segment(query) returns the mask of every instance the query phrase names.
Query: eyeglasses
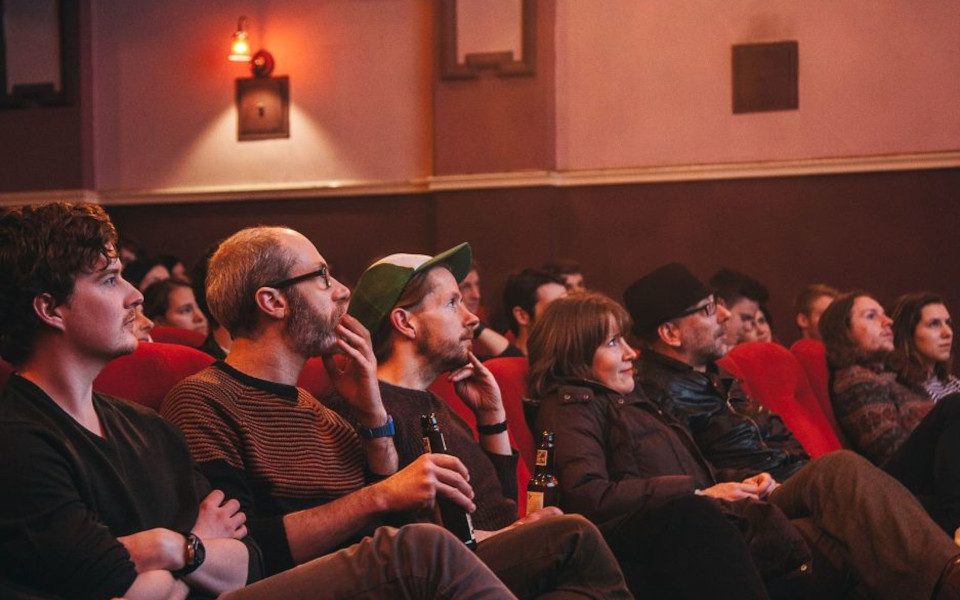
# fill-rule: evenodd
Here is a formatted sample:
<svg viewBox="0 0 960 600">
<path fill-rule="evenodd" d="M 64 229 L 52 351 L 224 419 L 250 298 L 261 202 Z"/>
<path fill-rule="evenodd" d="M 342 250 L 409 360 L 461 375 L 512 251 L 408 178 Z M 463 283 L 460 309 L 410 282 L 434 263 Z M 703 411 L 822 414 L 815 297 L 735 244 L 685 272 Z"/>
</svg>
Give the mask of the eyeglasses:
<svg viewBox="0 0 960 600">
<path fill-rule="evenodd" d="M 688 310 L 680 314 L 677 318 L 679 318 L 695 314 L 701 312 L 706 317 L 713 316 L 717 311 L 717 303 L 715 299 L 711 299 L 708 303 Z"/>
<path fill-rule="evenodd" d="M 319 277 L 323 279 L 325 285 L 325 289 L 330 289 L 332 285 L 327 264 L 315 271 L 311 272 L 272 283 L 265 284 L 265 287 L 270 287 L 280 289 L 288 287 L 312 278 Z"/>
</svg>

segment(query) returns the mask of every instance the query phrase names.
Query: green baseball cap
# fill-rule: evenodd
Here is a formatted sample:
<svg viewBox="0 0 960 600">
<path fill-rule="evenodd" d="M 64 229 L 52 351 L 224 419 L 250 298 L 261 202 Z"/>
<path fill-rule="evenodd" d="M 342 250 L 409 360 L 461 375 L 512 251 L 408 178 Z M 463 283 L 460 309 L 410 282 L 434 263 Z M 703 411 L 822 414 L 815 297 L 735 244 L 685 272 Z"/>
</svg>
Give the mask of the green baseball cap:
<svg viewBox="0 0 960 600">
<path fill-rule="evenodd" d="M 465 242 L 434 256 L 415 254 L 392 254 L 373 263 L 361 276 L 351 295 L 348 313 L 360 321 L 368 330 L 376 343 L 376 336 L 388 314 L 394 307 L 410 280 L 418 273 L 425 272 L 438 265 L 446 266 L 452 273 L 459 284 L 469 273 L 472 259 L 472 252 L 469 244 Z"/>
</svg>

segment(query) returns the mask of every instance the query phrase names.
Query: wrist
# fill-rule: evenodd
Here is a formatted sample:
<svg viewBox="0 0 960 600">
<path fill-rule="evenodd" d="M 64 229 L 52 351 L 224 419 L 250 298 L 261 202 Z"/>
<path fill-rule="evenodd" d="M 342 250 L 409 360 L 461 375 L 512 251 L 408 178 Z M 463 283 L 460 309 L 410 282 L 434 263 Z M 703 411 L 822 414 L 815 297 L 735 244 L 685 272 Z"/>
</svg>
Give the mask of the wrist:
<svg viewBox="0 0 960 600">
<path fill-rule="evenodd" d="M 475 413 L 477 418 L 477 425 L 496 425 L 506 420 L 506 414 L 504 409 L 500 407 L 501 408 L 484 411 L 478 411 Z"/>
</svg>

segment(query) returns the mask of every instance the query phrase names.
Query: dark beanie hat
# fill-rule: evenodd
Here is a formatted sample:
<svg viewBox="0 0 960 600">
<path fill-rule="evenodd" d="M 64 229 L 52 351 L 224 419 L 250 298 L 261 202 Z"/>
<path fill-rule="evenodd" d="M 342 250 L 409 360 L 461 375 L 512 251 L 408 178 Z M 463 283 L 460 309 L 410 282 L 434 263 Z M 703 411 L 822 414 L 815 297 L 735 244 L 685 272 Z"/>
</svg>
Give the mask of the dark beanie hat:
<svg viewBox="0 0 960 600">
<path fill-rule="evenodd" d="M 654 330 L 661 324 L 680 315 L 690 307 L 710 295 L 712 291 L 707 287 L 681 263 L 671 263 L 660 267 L 631 284 L 624 293 L 624 302 L 634 322 L 633 329 L 634 334 L 642 335 Z"/>
</svg>

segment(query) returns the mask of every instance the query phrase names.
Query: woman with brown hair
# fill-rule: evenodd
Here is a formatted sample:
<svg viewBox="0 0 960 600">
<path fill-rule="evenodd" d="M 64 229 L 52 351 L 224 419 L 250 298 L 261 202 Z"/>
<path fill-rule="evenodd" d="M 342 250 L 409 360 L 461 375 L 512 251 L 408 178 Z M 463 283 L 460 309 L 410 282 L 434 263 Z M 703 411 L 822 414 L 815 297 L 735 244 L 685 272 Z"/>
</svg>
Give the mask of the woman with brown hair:
<svg viewBox="0 0 960 600">
<path fill-rule="evenodd" d="M 831 399 L 837 419 L 853 448 L 895 477 L 916 495 L 935 521 L 948 533 L 960 538 L 960 394 L 948 395 L 935 404 L 921 386 L 907 385 L 898 380 L 898 372 L 890 366 L 895 363 L 893 323 L 877 300 L 865 292 L 856 291 L 839 296 L 822 315 L 819 326 L 831 372 Z"/>
<path fill-rule="evenodd" d="M 960 380 L 950 374 L 950 363 L 953 335 L 951 317 L 941 296 L 928 292 L 902 295 L 893 311 L 894 361 L 899 382 L 918 391 L 924 392 L 935 402 L 950 394 L 960 393 Z"/>
<path fill-rule="evenodd" d="M 605 296 L 587 292 L 554 300 L 534 324 L 529 339 L 529 392 L 539 403 L 536 427 L 556 432 L 555 464 L 561 488 L 562 509 L 581 513 L 598 525 L 618 559 L 633 593 L 641 598 L 767 597 L 761 578 L 742 535 L 710 496 L 745 497 L 771 491 L 775 484 L 770 480 L 715 485 L 702 458 L 657 415 L 657 409 L 646 399 L 634 393 L 633 361 L 637 355 L 623 337 L 630 320 L 624 308 Z"/>
</svg>

